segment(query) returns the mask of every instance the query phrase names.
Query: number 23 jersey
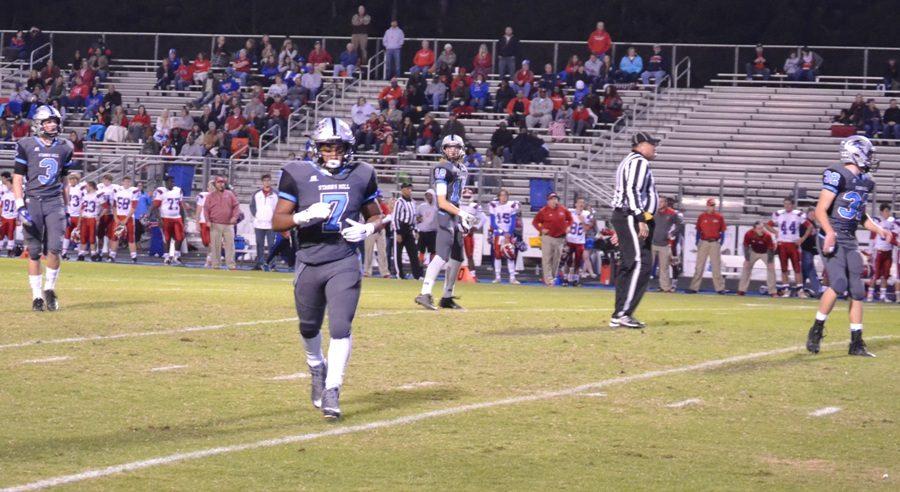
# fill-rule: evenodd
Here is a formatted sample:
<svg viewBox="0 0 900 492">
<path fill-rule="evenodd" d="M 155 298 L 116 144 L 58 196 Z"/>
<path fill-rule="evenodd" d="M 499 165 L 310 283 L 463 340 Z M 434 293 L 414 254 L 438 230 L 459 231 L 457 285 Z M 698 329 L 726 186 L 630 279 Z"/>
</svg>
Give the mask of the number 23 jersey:
<svg viewBox="0 0 900 492">
<path fill-rule="evenodd" d="M 855 233 L 863 216 L 869 194 L 874 190 L 875 183 L 867 173 L 856 175 L 841 165 L 834 165 L 825 170 L 823 176 L 823 189 L 833 192 L 836 196 L 829 209 L 828 214 L 838 239 L 852 240 L 856 242 Z"/>
<path fill-rule="evenodd" d="M 369 164 L 361 162 L 350 163 L 335 174 L 330 174 L 309 161 L 288 163 L 283 169 L 278 188 L 280 198 L 294 203 L 294 212 L 305 210 L 315 203 L 322 202 L 331 204 L 331 214 L 327 219 L 315 222 L 305 227 L 298 228 L 298 248 L 297 257 L 300 262 L 313 265 L 323 264 L 343 259 L 356 253 L 355 246 L 344 240 L 341 234 L 342 229 L 348 226 L 346 219 L 360 221 L 360 214 L 363 206 L 376 200 L 378 191 L 375 169 Z"/>
</svg>

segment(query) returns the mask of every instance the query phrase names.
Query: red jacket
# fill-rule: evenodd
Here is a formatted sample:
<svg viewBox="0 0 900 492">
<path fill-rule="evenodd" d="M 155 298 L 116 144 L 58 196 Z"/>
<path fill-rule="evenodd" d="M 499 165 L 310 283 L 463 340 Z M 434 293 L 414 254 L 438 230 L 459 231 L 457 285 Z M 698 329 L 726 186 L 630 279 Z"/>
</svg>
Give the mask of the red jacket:
<svg viewBox="0 0 900 492">
<path fill-rule="evenodd" d="M 330 64 L 333 62 L 332 56 L 328 52 L 322 49 L 317 52 L 316 50 L 312 50 L 309 54 L 307 62 L 316 65 L 323 63 Z"/>
<path fill-rule="evenodd" d="M 764 232 L 761 236 L 756 234 L 754 230 L 750 229 L 745 235 L 743 241 L 744 247 L 749 247 L 754 252 L 760 254 L 775 250 L 775 245 L 771 235 L 767 232 Z"/>
<path fill-rule="evenodd" d="M 389 85 L 381 90 L 378 97 L 379 100 L 384 100 L 387 102 L 393 99 L 397 99 L 399 104 L 399 100 L 403 95 L 403 90 L 399 87 L 393 87 Z"/>
<path fill-rule="evenodd" d="M 708 213 L 704 212 L 697 218 L 697 230 L 701 240 L 710 241 L 718 241 L 726 230 L 726 226 L 724 218 L 721 214 L 715 212 L 713 213 Z"/>
<path fill-rule="evenodd" d="M 415 54 L 413 62 L 416 66 L 421 67 L 429 67 L 433 65 L 435 61 L 435 57 L 434 52 L 429 49 L 420 49 Z"/>
<path fill-rule="evenodd" d="M 532 223 L 539 233 L 544 234 L 544 228 L 549 236 L 557 238 L 565 236 L 568 229 L 573 222 L 573 218 L 570 212 L 566 207 L 558 204 L 556 208 L 552 208 L 548 205 L 545 205 L 534 218 Z"/>
<path fill-rule="evenodd" d="M 597 55 L 604 53 L 610 50 L 612 42 L 609 33 L 604 30 L 594 30 L 590 35 L 587 41 L 590 53 Z"/>
<path fill-rule="evenodd" d="M 534 81 L 534 75 L 531 70 L 523 69 L 519 69 L 514 76 L 514 80 L 517 85 L 521 86 L 527 83 L 532 84 Z"/>
</svg>

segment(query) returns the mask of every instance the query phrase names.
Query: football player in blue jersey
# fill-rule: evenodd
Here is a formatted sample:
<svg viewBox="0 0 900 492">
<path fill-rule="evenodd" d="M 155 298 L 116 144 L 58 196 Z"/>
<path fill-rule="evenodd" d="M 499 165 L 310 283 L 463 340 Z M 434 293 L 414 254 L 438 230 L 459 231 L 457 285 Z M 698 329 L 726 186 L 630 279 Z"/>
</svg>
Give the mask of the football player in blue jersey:
<svg viewBox="0 0 900 492">
<path fill-rule="evenodd" d="M 378 189 L 375 171 L 370 164 L 353 160 L 352 150 L 355 140 L 348 123 L 335 118 L 325 118 L 319 122 L 311 137 L 315 147 L 314 161 L 292 161 L 284 166 L 279 185 L 279 198 L 273 218 L 273 230 L 286 231 L 296 227 L 295 304 L 299 319 L 299 327 L 311 376 L 311 398 L 314 406 L 320 408 L 327 419 L 340 419 L 339 394 L 351 349 L 351 327 L 360 296 L 361 268 L 356 244 L 385 227 L 390 221 L 390 217 L 383 217 L 377 198 Z M 326 310 L 328 314 L 330 339 L 327 359 L 323 356 L 321 328 Z"/>
<path fill-rule="evenodd" d="M 824 336 L 824 325 L 839 296 L 849 291 L 850 303 L 849 316 L 851 337 L 849 355 L 875 357 L 868 350 L 862 336 L 863 324 L 863 303 L 866 293 L 862 278 L 864 261 L 858 247 L 856 232 L 859 225 L 872 232 L 887 239 L 890 233 L 882 228 L 865 213 L 867 201 L 875 186 L 871 173 L 877 169 L 878 163 L 874 156 L 874 146 L 865 136 L 852 136 L 842 141 L 840 150 L 841 162 L 826 169 L 823 175 L 823 183 L 816 208 L 815 215 L 821 227 L 818 238 L 819 248 L 824 260 L 830 286 L 821 296 L 814 323 L 809 331 L 806 347 L 812 353 L 819 353 L 821 340 Z"/>
</svg>

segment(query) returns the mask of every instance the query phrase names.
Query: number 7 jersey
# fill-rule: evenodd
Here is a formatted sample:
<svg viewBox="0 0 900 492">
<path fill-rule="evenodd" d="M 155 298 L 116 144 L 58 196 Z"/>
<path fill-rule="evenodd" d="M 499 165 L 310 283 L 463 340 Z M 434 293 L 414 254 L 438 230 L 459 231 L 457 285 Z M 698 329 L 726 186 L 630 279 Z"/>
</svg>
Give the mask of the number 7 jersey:
<svg viewBox="0 0 900 492">
<path fill-rule="evenodd" d="M 842 165 L 834 165 L 825 170 L 823 176 L 823 189 L 833 192 L 836 196 L 829 209 L 828 214 L 838 239 L 851 239 L 855 242 L 855 233 L 864 214 L 869 194 L 874 190 L 875 183 L 867 173 L 854 174 Z"/>
<path fill-rule="evenodd" d="M 347 226 L 346 219 L 359 220 L 363 206 L 377 199 L 378 188 L 375 170 L 371 165 L 361 162 L 351 163 L 334 174 L 330 174 L 309 161 L 288 163 L 283 169 L 278 188 L 280 198 L 294 203 L 293 213 L 305 210 L 315 203 L 322 202 L 331 204 L 331 214 L 326 220 L 318 221 L 298 229 L 298 247 L 297 258 L 302 263 L 316 265 L 337 261 L 356 254 L 356 247 L 344 240 L 341 234 L 342 229 Z"/>
</svg>

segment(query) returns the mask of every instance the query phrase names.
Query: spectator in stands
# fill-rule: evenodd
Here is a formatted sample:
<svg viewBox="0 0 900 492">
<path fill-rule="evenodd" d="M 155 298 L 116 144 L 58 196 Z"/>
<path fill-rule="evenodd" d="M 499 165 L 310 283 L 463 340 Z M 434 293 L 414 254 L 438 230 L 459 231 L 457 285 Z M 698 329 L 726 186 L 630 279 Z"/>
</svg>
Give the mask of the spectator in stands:
<svg viewBox="0 0 900 492">
<path fill-rule="evenodd" d="M 478 51 L 473 60 L 472 75 L 476 77 L 481 74 L 485 78 L 490 74 L 492 66 L 492 58 L 486 44 L 482 43 L 479 47 Z"/>
<path fill-rule="evenodd" d="M 193 66 L 193 83 L 202 86 L 207 79 L 211 66 L 211 62 L 206 57 L 205 52 L 199 52 L 192 64 Z"/>
<path fill-rule="evenodd" d="M 526 124 L 528 128 L 548 128 L 551 121 L 552 121 L 553 103 L 547 96 L 547 92 L 544 88 L 540 88 L 536 97 L 531 102 L 529 112 L 526 117 Z"/>
<path fill-rule="evenodd" d="M 763 80 L 770 80 L 772 71 L 769 63 L 763 53 L 764 49 L 762 44 L 758 44 L 755 49 L 755 55 L 752 61 L 747 62 L 745 67 L 747 80 L 752 80 L 756 76 L 761 76 Z"/>
<path fill-rule="evenodd" d="M 395 130 L 399 128 L 403 118 L 403 112 L 399 109 L 397 107 L 399 100 L 393 99 L 388 102 L 388 108 L 381 112 L 384 117 L 386 122 Z"/>
<path fill-rule="evenodd" d="M 873 138 L 882 131 L 882 123 L 881 112 L 877 107 L 874 99 L 868 99 L 867 104 L 863 111 L 863 128 L 867 137 L 869 138 Z"/>
<path fill-rule="evenodd" d="M 604 65 L 602 59 L 596 55 L 591 54 L 589 58 L 584 65 L 584 71 L 588 77 L 589 85 L 593 86 L 597 84 L 599 79 Z"/>
<path fill-rule="evenodd" d="M 471 84 L 471 79 L 466 75 L 466 71 L 464 67 L 460 67 L 459 72 L 453 79 L 450 84 L 450 100 L 448 103 L 448 110 L 455 113 L 462 112 L 470 114 L 474 109 L 467 105 L 470 96 L 469 91 L 469 87 Z"/>
<path fill-rule="evenodd" d="M 156 77 L 157 81 L 153 88 L 162 90 L 167 89 L 174 79 L 175 75 L 168 58 L 162 60 L 160 65 L 156 70 Z"/>
<path fill-rule="evenodd" d="M 287 129 L 288 119 L 291 113 L 290 108 L 285 104 L 280 96 L 276 96 L 273 103 L 268 107 L 269 128 L 276 126 L 279 128 L 278 132 L 281 142 L 285 142 L 287 137 Z"/>
<path fill-rule="evenodd" d="M 410 116 L 405 116 L 397 132 L 398 146 L 403 150 L 407 150 L 410 146 L 414 146 L 417 136 L 417 130 Z"/>
<path fill-rule="evenodd" d="M 184 145 L 182 147 L 179 156 L 184 157 L 202 157 L 205 153 L 205 149 L 200 143 L 194 136 L 189 134 Z"/>
<path fill-rule="evenodd" d="M 493 133 L 491 137 L 489 150 L 495 155 L 499 156 L 503 155 L 504 151 L 509 147 L 514 137 L 512 133 L 508 129 L 506 121 L 501 120 L 497 128 Z"/>
<path fill-rule="evenodd" d="M 892 58 L 887 61 L 884 76 L 885 91 L 900 91 L 900 68 L 898 68 L 898 64 L 896 58 Z"/>
<path fill-rule="evenodd" d="M 547 204 L 541 208 L 534 218 L 532 224 L 539 233 L 541 238 L 542 272 L 544 283 L 552 287 L 558 271 L 567 231 L 573 222 L 573 217 L 567 208 L 559 205 L 559 198 L 556 192 L 550 192 L 547 197 Z"/>
<path fill-rule="evenodd" d="M 368 37 L 369 27 L 371 23 L 371 17 L 367 14 L 364 5 L 358 7 L 357 13 L 352 16 L 351 21 L 351 42 L 359 52 L 361 56 L 361 60 L 366 63 L 368 59 L 367 50 Z"/>
<path fill-rule="evenodd" d="M 226 46 L 226 40 L 224 36 L 217 36 L 216 38 L 215 45 L 211 54 L 211 60 L 210 60 L 212 67 L 219 68 L 224 68 L 229 65 L 230 59 L 229 51 Z"/>
<path fill-rule="evenodd" d="M 586 73 L 584 65 L 579 65 L 570 76 L 567 77 L 567 80 L 569 87 L 574 87 L 578 82 L 582 82 L 586 84 L 590 85 L 591 81 L 591 77 Z"/>
<path fill-rule="evenodd" d="M 14 119 L 12 127 L 12 140 L 16 141 L 29 135 L 31 130 L 30 120 L 21 117 L 17 115 Z"/>
<path fill-rule="evenodd" d="M 151 121 L 143 104 L 138 107 L 137 113 L 132 118 L 128 128 L 129 141 L 134 142 L 138 142 L 142 137 L 146 128 L 150 128 Z"/>
<path fill-rule="evenodd" d="M 342 73 L 347 77 L 353 77 L 358 67 L 358 54 L 353 48 L 353 44 L 349 42 L 346 46 L 346 50 L 340 54 L 338 62 L 334 67 L 334 75 L 339 77 Z"/>
<path fill-rule="evenodd" d="M 49 59 L 45 67 L 41 70 L 40 75 L 45 87 L 51 85 L 61 74 L 59 69 L 55 63 L 53 59 Z"/>
<path fill-rule="evenodd" d="M 490 87 L 483 74 L 476 74 L 474 83 L 469 88 L 469 104 L 476 108 L 478 111 L 483 112 L 489 102 L 490 96 Z"/>
<path fill-rule="evenodd" d="M 264 34 L 261 39 L 260 46 L 258 51 L 257 56 L 259 60 L 264 60 L 270 56 L 277 57 L 277 54 L 271 42 L 271 38 L 268 34 Z"/>
<path fill-rule="evenodd" d="M 832 122 L 839 125 L 852 125 L 853 121 L 850 114 L 848 109 L 841 109 L 840 113 L 833 117 Z"/>
<path fill-rule="evenodd" d="M 851 105 L 848 110 L 850 117 L 851 123 L 859 129 L 862 130 L 865 121 L 863 115 L 864 111 L 866 107 L 866 103 L 863 98 L 862 94 L 856 94 L 854 101 Z"/>
<path fill-rule="evenodd" d="M 516 92 L 512 87 L 508 79 L 504 78 L 500 83 L 496 92 L 495 97 L 494 111 L 498 113 L 506 112 L 508 103 L 517 96 Z"/>
<path fill-rule="evenodd" d="M 26 42 L 24 33 L 22 30 L 18 30 L 15 35 L 11 37 L 8 47 L 3 50 L 3 57 L 9 60 L 25 59 Z"/>
<path fill-rule="evenodd" d="M 394 139 L 393 133 L 387 133 L 385 137 L 378 150 L 378 154 L 382 156 L 391 156 L 399 154 L 399 147 L 396 143 Z"/>
<path fill-rule="evenodd" d="M 385 49 L 385 79 L 389 79 L 401 75 L 401 67 L 400 63 L 402 46 L 405 40 L 405 35 L 402 29 L 398 25 L 397 19 L 392 19 L 389 27 L 385 32 L 383 36 L 382 43 Z"/>
<path fill-rule="evenodd" d="M 409 80 L 406 87 L 403 98 L 406 104 L 403 108 L 407 115 L 411 117 L 414 123 L 420 122 L 425 113 L 427 104 L 425 93 L 426 86 L 420 74 L 414 74 Z"/>
<path fill-rule="evenodd" d="M 83 60 L 80 69 L 74 74 L 80 76 L 83 82 L 90 87 L 94 85 L 96 74 L 93 69 L 89 66 L 88 60 Z"/>
<path fill-rule="evenodd" d="M 622 98 L 619 96 L 618 91 L 615 86 L 609 85 L 606 90 L 602 104 L 603 110 L 599 117 L 601 122 L 609 123 L 613 123 L 619 119 L 624 113 L 624 104 Z"/>
<path fill-rule="evenodd" d="M 587 129 L 592 128 L 597 118 L 591 111 L 584 106 L 584 104 L 579 102 L 575 104 L 575 108 L 571 113 L 570 119 L 571 119 L 570 127 L 573 135 L 576 136 L 584 136 Z"/>
<path fill-rule="evenodd" d="M 548 93 L 552 91 L 559 83 L 559 81 L 556 73 L 554 72 L 553 67 L 550 63 L 546 63 L 544 67 L 544 71 L 541 75 L 540 80 L 537 85 L 541 88 L 545 89 Z"/>
<path fill-rule="evenodd" d="M 251 97 L 243 109 L 244 116 L 249 123 L 250 124 L 257 128 L 261 128 L 265 127 L 265 120 L 268 114 L 268 110 L 263 102 L 257 97 Z M 287 111 L 291 111 L 289 107 Z M 274 104 L 274 97 L 272 100 Z"/>
<path fill-rule="evenodd" d="M 669 69 L 667 60 L 662 51 L 661 45 L 653 45 L 653 54 L 648 58 L 648 62 L 646 68 L 641 75 L 642 83 L 647 86 L 652 77 L 656 86 L 660 85 L 665 77 Z"/>
<path fill-rule="evenodd" d="M 765 228 L 763 222 L 757 221 L 751 230 L 747 231 L 743 239 L 743 250 L 744 260 L 737 295 L 744 296 L 748 287 L 753 267 L 759 260 L 765 264 L 767 271 L 767 285 L 769 296 L 777 297 L 775 266 L 774 260 L 776 251 L 775 243 L 771 235 Z"/>
<path fill-rule="evenodd" d="M 435 74 L 430 80 L 425 92 L 426 98 L 430 104 L 431 111 L 437 111 L 442 103 L 446 100 L 446 96 L 449 88 L 445 82 L 445 76 Z"/>
<path fill-rule="evenodd" d="M 49 105 L 54 108 L 60 113 L 62 118 L 62 122 L 65 123 L 67 119 L 67 112 L 65 107 L 61 105 L 61 103 L 59 99 L 55 100 L 49 101 Z M 98 110 L 98 113 L 103 112 L 105 107 L 101 106 Z"/>
<path fill-rule="evenodd" d="M 103 104 L 109 110 L 117 106 L 122 106 L 122 95 L 117 90 L 114 84 L 107 84 L 107 91 L 103 98 Z"/>
<path fill-rule="evenodd" d="M 89 86 L 83 82 L 80 76 L 76 76 L 74 84 L 67 95 L 61 99 L 61 105 L 69 109 L 80 109 L 84 107 L 84 103 L 89 94 Z"/>
<path fill-rule="evenodd" d="M 208 194 L 204 203 L 204 211 L 206 219 L 210 223 L 211 245 L 210 263 L 212 268 L 219 269 L 221 258 L 219 253 L 224 246 L 226 264 L 229 270 L 236 270 L 235 261 L 234 232 L 234 226 L 237 222 L 240 211 L 240 205 L 234 193 L 226 188 L 226 179 L 222 176 L 216 176 L 214 182 L 215 190 Z"/>
<path fill-rule="evenodd" d="M 274 55 L 269 55 L 269 56 L 262 58 L 262 63 L 259 70 L 261 75 L 267 83 L 273 82 L 275 76 L 279 74 L 280 72 L 277 65 L 276 59 Z"/>
<path fill-rule="evenodd" d="M 90 89 L 90 92 L 84 102 L 84 112 L 83 119 L 91 119 L 103 102 L 103 95 L 99 91 L 99 87 L 95 86 Z"/>
<path fill-rule="evenodd" d="M 6 118 L 0 118 L 0 142 L 12 142 L 12 130 L 9 126 Z M 70 141 L 72 141 L 72 138 L 70 134 Z M 74 131 L 70 133 L 77 133 Z M 75 143 L 73 140 L 73 147 Z"/>
<path fill-rule="evenodd" d="M 457 63 L 457 57 L 450 43 L 445 43 L 443 50 L 436 60 L 433 68 L 433 72 L 450 76 L 453 72 Z"/>
<path fill-rule="evenodd" d="M 376 135 L 380 127 L 379 116 L 378 112 L 371 112 L 369 116 L 364 124 L 356 131 L 356 141 L 357 145 L 361 151 L 366 151 L 371 150 L 376 140 Z"/>
<path fill-rule="evenodd" d="M 422 40 L 420 49 L 414 54 L 413 65 L 410 69 L 410 74 L 421 73 L 428 73 L 432 68 L 435 62 L 435 57 L 434 53 L 430 48 L 429 42 L 426 40 Z"/>
<path fill-rule="evenodd" d="M 577 54 L 572 54 L 565 68 L 560 75 L 561 80 L 567 84 L 570 87 L 574 85 L 572 78 L 579 67 L 584 65 Z"/>
<path fill-rule="evenodd" d="M 322 47 L 322 43 L 319 41 L 315 41 L 313 50 L 308 54 L 307 63 L 317 67 L 322 66 L 323 69 L 333 64 L 333 57 Z"/>
<path fill-rule="evenodd" d="M 788 79 L 788 80 L 795 81 L 799 80 L 800 76 L 800 59 L 795 51 L 791 51 L 783 66 L 783 70 Z"/>
<path fill-rule="evenodd" d="M 181 63 L 181 61 L 177 54 L 177 50 L 174 48 L 170 48 L 167 55 L 167 59 L 172 70 L 174 71 L 178 69 Z"/>
<path fill-rule="evenodd" d="M 21 83 L 16 82 L 14 91 L 12 93 L 6 106 L 6 111 L 11 115 L 17 115 L 21 114 L 28 115 L 31 107 L 33 103 L 39 103 L 37 96 L 28 91 Z M 0 116 L 3 116 L 3 108 L 0 104 Z"/>
<path fill-rule="evenodd" d="M 216 121 L 209 121 L 208 130 L 203 134 L 202 144 L 206 150 L 206 153 L 215 156 L 219 156 L 220 150 L 225 148 L 224 141 L 224 134 L 218 130 Z"/>
<path fill-rule="evenodd" d="M 466 137 L 466 131 L 464 126 L 458 119 L 457 115 L 451 112 L 448 116 L 447 120 L 443 126 L 439 138 L 441 140 L 450 135 L 456 135 L 460 137 L 465 141 Z"/>
<path fill-rule="evenodd" d="M 34 69 L 32 69 L 29 74 L 29 76 L 26 81 L 25 86 L 28 91 L 34 94 L 41 90 L 46 88 L 46 87 L 38 71 Z"/>
<path fill-rule="evenodd" d="M 390 80 L 389 85 L 383 88 L 378 95 L 379 107 L 382 110 L 387 108 L 388 101 L 393 100 L 399 100 L 403 95 L 403 89 L 400 87 L 398 79 L 395 77 Z"/>
<path fill-rule="evenodd" d="M 288 95 L 288 87 L 281 76 L 282 75 L 276 75 L 273 83 L 269 87 L 266 93 L 266 103 L 271 104 L 276 96 L 284 98 Z"/>
<path fill-rule="evenodd" d="M 814 82 L 823 62 L 823 58 L 806 46 L 801 48 L 800 63 L 800 80 Z"/>
<path fill-rule="evenodd" d="M 510 125 L 515 127 L 526 126 L 526 117 L 530 112 L 531 101 L 527 97 L 524 91 L 519 91 L 516 98 L 509 101 L 506 107 L 506 111 L 508 115 L 507 119 Z"/>
<path fill-rule="evenodd" d="M 514 91 L 519 92 L 523 92 L 525 97 L 528 98 L 531 93 L 532 84 L 534 83 L 534 75 L 530 68 L 530 60 L 523 60 L 521 69 L 517 71 L 511 83 L 510 84 Z"/>
<path fill-rule="evenodd" d="M 169 109 L 165 107 L 157 118 L 155 125 L 155 130 L 154 135 L 158 135 L 168 137 L 171 131 L 172 127 L 172 120 Z"/>
<path fill-rule="evenodd" d="M 882 121 L 883 127 L 883 138 L 890 139 L 900 139 L 900 109 L 898 107 L 896 98 L 889 101 L 889 108 L 885 110 Z"/>
<path fill-rule="evenodd" d="M 314 101 L 321 90 L 323 85 L 322 70 L 322 65 L 313 66 L 312 64 L 308 64 L 307 67 L 308 71 L 301 76 L 301 84 L 303 97 L 305 102 Z"/>
<path fill-rule="evenodd" d="M 568 102 L 560 87 L 556 87 L 551 91 L 550 98 L 553 103 L 554 113 L 554 119 L 559 111 L 565 107 L 568 107 Z"/>
<path fill-rule="evenodd" d="M 586 97 L 592 92 L 590 86 L 583 81 L 578 81 L 575 85 L 575 90 L 573 94 L 573 104 L 583 103 Z"/>
<path fill-rule="evenodd" d="M 116 108 L 104 135 L 103 141 L 108 142 L 122 142 L 126 141 L 127 135 L 127 129 L 128 119 L 124 112 L 124 108 L 120 106 Z"/>
<path fill-rule="evenodd" d="M 364 97 L 360 97 L 357 102 L 351 108 L 350 113 L 352 124 L 351 128 L 356 135 L 359 130 L 366 122 L 373 113 L 376 113 L 376 109 L 369 103 L 368 103 Z"/>
<path fill-rule="evenodd" d="M 74 154 L 75 159 L 80 159 L 84 157 L 84 142 L 83 140 L 77 131 L 72 130 L 69 134 L 69 141 L 72 143 Z M 2 130 L 0 132 L 0 140 L 8 141 L 9 138 L 4 139 Z M 6 120 L 0 120 L 5 127 Z"/>
<path fill-rule="evenodd" d="M 478 152 L 476 148 L 472 144 L 467 144 L 465 151 L 465 158 L 464 160 L 469 170 L 476 170 L 479 168 L 483 167 L 485 160 L 484 156 Z"/>
<path fill-rule="evenodd" d="M 620 82 L 633 83 L 638 80 L 643 69 L 643 59 L 636 53 L 636 49 L 632 46 L 627 48 L 627 54 L 623 56 L 619 64 L 618 79 Z"/>
<path fill-rule="evenodd" d="M 430 153 L 434 148 L 441 132 L 441 128 L 438 122 L 436 121 L 431 113 L 427 113 L 419 127 L 418 132 L 418 136 L 416 140 L 416 145 L 417 151 L 424 153 Z M 428 150 L 426 152 L 422 152 L 423 147 L 427 146 Z"/>
<path fill-rule="evenodd" d="M 175 80 L 174 78 L 175 89 L 181 91 L 185 90 L 193 83 L 193 76 L 192 69 L 190 65 L 181 60 L 178 68 L 175 73 Z"/>
<path fill-rule="evenodd" d="M 696 226 L 697 234 L 696 242 L 697 250 L 696 269 L 689 288 L 685 293 L 695 293 L 699 290 L 708 259 L 710 260 L 714 287 L 717 293 L 726 294 L 724 281 L 721 271 L 721 244 L 726 228 L 724 217 L 716 211 L 716 200 L 710 197 L 706 204 L 706 211 L 698 217 Z"/>
<path fill-rule="evenodd" d="M 518 134 L 511 143 L 507 157 L 507 161 L 518 164 L 546 163 L 549 153 L 543 140 L 535 135 L 526 128 L 520 128 Z"/>
<path fill-rule="evenodd" d="M 247 49 L 240 49 L 237 59 L 233 60 L 230 67 L 225 72 L 233 79 L 240 81 L 240 85 L 246 85 L 252 67 L 252 63 L 249 58 Z"/>
<path fill-rule="evenodd" d="M 512 27 L 507 26 L 504 31 L 504 35 L 499 38 L 497 45 L 498 67 L 498 73 L 500 77 L 508 76 L 513 77 L 516 70 L 516 62 L 519 55 L 519 40 L 514 36 Z"/>
<path fill-rule="evenodd" d="M 596 25 L 596 29 L 591 33 L 587 41 L 588 47 L 591 54 L 596 56 L 601 59 L 609 51 L 612 46 L 612 41 L 609 33 L 605 31 L 605 26 L 604 22 L 600 21 Z"/>
<path fill-rule="evenodd" d="M 279 68 L 279 72 L 283 73 L 290 69 L 291 65 L 297 58 L 297 52 L 293 45 L 292 41 L 288 38 L 283 41 L 282 46 L 277 59 Z"/>
</svg>

